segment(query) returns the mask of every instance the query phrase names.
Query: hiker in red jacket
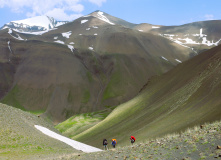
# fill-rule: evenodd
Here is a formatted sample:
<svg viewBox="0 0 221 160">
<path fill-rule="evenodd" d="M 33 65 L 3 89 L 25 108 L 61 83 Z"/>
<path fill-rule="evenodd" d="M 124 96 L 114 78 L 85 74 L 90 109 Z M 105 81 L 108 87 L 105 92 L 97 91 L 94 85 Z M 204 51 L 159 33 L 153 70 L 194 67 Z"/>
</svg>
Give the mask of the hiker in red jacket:
<svg viewBox="0 0 221 160">
<path fill-rule="evenodd" d="M 131 139 L 132 146 L 135 141 L 136 140 L 134 136 L 131 136 L 130 141 Z"/>
</svg>

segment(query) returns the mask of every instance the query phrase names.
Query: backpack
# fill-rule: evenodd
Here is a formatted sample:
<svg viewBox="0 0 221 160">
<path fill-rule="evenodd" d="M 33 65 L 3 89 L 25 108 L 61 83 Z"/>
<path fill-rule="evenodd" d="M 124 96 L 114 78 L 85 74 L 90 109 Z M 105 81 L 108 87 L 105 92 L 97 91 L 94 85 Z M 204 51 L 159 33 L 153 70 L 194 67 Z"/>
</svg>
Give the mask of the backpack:
<svg viewBox="0 0 221 160">
<path fill-rule="evenodd" d="M 107 145 L 108 144 L 106 139 L 105 141 L 104 139 L 103 144 L 103 145 Z"/>
<path fill-rule="evenodd" d="M 112 145 L 116 145 L 116 141 L 112 141 Z"/>
<path fill-rule="evenodd" d="M 131 139 L 131 143 L 134 143 L 136 141 L 133 139 Z"/>
</svg>

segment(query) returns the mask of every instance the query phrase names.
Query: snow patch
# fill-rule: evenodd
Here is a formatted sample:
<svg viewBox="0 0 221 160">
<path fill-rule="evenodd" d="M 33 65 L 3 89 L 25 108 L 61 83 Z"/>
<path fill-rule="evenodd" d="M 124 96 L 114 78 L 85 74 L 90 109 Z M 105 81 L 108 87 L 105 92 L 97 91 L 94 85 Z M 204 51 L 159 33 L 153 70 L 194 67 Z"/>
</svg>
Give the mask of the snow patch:
<svg viewBox="0 0 221 160">
<path fill-rule="evenodd" d="M 221 40 L 221 39 L 216 42 L 213 42 L 213 39 L 211 43 L 209 40 L 208 41 L 206 37 L 203 37 L 202 44 L 209 46 L 213 46 L 212 45 L 218 46 L 218 45 Z"/>
<path fill-rule="evenodd" d="M 96 26 L 92 26 L 92 28 L 98 29 L 98 27 Z"/>
<path fill-rule="evenodd" d="M 96 32 L 94 35 L 98 35 Z"/>
<path fill-rule="evenodd" d="M 97 13 L 97 18 L 108 23 L 112 25 L 116 25 L 114 23 L 110 22 L 108 18 L 102 14 L 104 13 L 100 11 L 98 12 Z"/>
<path fill-rule="evenodd" d="M 63 142 L 78 150 L 80 150 L 87 153 L 94 152 L 98 152 L 103 150 L 90 146 L 85 144 L 74 140 L 68 138 L 58 134 L 44 127 L 37 125 L 35 125 L 36 130 L 37 129 L 46 135 L 47 135 L 53 138 Z"/>
<path fill-rule="evenodd" d="M 73 52 L 74 48 L 72 45 L 67 45 L 69 49 Z"/>
<path fill-rule="evenodd" d="M 10 47 L 10 41 L 6 42 L 8 43 L 8 47 L 11 53 L 12 53 L 12 51 Z"/>
<path fill-rule="evenodd" d="M 74 42 L 70 42 L 69 44 L 76 44 Z"/>
<path fill-rule="evenodd" d="M 66 32 L 62 33 L 62 36 L 68 38 L 69 38 L 72 33 L 72 31 L 68 31 L 70 32 Z"/>
<path fill-rule="evenodd" d="M 19 34 L 15 34 L 18 36 L 16 37 L 15 37 L 11 35 L 13 37 L 18 40 L 23 40 L 25 39 L 21 38 Z"/>
<path fill-rule="evenodd" d="M 196 43 L 198 42 L 191 40 L 193 39 L 187 38 L 183 39 L 179 38 L 177 39 L 180 40 L 187 41 L 182 44 L 199 44 L 201 43 Z"/>
<path fill-rule="evenodd" d="M 93 47 L 90 47 L 87 49 L 92 50 L 93 50 Z"/>
<path fill-rule="evenodd" d="M 87 31 L 91 29 L 90 28 L 86 28 Z"/>
<path fill-rule="evenodd" d="M 54 37 L 54 39 L 58 39 L 58 37 Z"/>
<path fill-rule="evenodd" d="M 178 37 L 176 34 L 176 36 L 172 34 L 159 34 L 159 35 L 171 40 L 172 41 L 182 46 L 192 49 L 191 47 L 186 46 L 186 44 L 190 44 L 199 45 L 203 44 L 204 45 L 211 46 L 215 45 L 216 46 L 220 43 L 221 39 L 216 42 L 208 40 L 207 39 L 207 35 L 205 34 L 203 34 L 203 28 L 201 28 L 199 34 L 190 34 L 192 35 L 188 34 L 184 35 L 185 38 L 184 39 L 180 38 L 176 38 Z M 189 38 L 189 36 L 199 37 L 199 40 L 197 41 L 192 40 L 194 39 Z"/>
<path fill-rule="evenodd" d="M 177 62 L 181 63 L 183 62 L 177 59 L 175 59 Z"/>
<path fill-rule="evenodd" d="M 200 32 L 200 36 L 202 39 L 203 36 L 202 31 L 203 29 L 201 27 Z"/>
<path fill-rule="evenodd" d="M 7 26 L 3 27 L 2 31 L 3 30 L 8 28 L 10 27 Z"/>
<path fill-rule="evenodd" d="M 12 33 L 12 29 L 9 29 L 8 32 L 10 35 Z"/>
<path fill-rule="evenodd" d="M 139 30 L 137 31 L 143 32 L 143 30 Z"/>
<path fill-rule="evenodd" d="M 83 24 L 87 22 L 89 20 L 81 20 L 81 24 Z"/>
<path fill-rule="evenodd" d="M 183 45 L 183 43 L 177 40 L 173 41 L 172 39 L 172 41 L 184 47 L 189 48 L 191 48 L 185 45 Z"/>
<path fill-rule="evenodd" d="M 162 55 L 161 58 L 167 61 L 169 60 L 164 57 Z"/>
<path fill-rule="evenodd" d="M 43 34 L 48 32 L 52 30 L 56 30 L 58 28 L 54 28 L 50 30 L 41 31 L 35 32 L 28 32 L 20 31 L 17 29 L 12 29 L 15 31 L 23 34 L 27 34 L 38 35 L 43 35 Z"/>
<path fill-rule="evenodd" d="M 157 26 L 152 26 L 153 29 L 161 28 Z"/>
<path fill-rule="evenodd" d="M 57 22 L 56 26 L 54 27 L 57 27 L 65 24 L 65 22 Z"/>
<path fill-rule="evenodd" d="M 12 52 L 10 45 L 10 41 L 6 42 L 8 43 L 8 47 L 10 51 L 11 54 Z M 11 61 L 10 58 L 10 56 L 8 60 L 10 62 Z"/>
<path fill-rule="evenodd" d="M 59 40 L 55 41 L 54 42 L 62 44 L 66 44 L 62 41 Z"/>
</svg>

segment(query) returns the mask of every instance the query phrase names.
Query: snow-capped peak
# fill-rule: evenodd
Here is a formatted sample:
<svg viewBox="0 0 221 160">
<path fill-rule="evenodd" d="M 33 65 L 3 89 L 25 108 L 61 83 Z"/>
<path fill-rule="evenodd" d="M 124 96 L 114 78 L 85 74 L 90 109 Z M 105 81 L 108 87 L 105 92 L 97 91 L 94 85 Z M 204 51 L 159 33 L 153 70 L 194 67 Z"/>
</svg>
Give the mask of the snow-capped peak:
<svg viewBox="0 0 221 160">
<path fill-rule="evenodd" d="M 55 20 L 54 18 L 46 16 L 38 16 L 34 17 L 22 20 L 12 21 L 6 24 L 5 25 L 3 28 L 8 28 L 17 29 L 21 31 L 29 31 L 33 32 L 39 31 L 43 31 L 55 28 L 56 27 L 64 24 L 68 22 L 66 21 L 60 21 L 60 22 Z"/>
<path fill-rule="evenodd" d="M 54 18 L 51 18 L 47 16 L 36 16 L 36 17 L 25 19 L 24 20 L 12 21 L 14 23 L 19 24 L 25 26 L 32 26 L 30 27 L 36 26 L 43 27 L 47 29 L 47 30 L 55 27 L 54 26 L 53 23 L 54 25 L 55 21 Z"/>
<path fill-rule="evenodd" d="M 106 15 L 105 17 L 105 13 L 101 11 L 98 10 L 94 12 L 90 14 L 90 15 L 95 17 L 103 21 L 112 25 L 116 25 L 108 19 Z M 84 15 L 84 17 L 85 17 L 85 16 Z"/>
</svg>

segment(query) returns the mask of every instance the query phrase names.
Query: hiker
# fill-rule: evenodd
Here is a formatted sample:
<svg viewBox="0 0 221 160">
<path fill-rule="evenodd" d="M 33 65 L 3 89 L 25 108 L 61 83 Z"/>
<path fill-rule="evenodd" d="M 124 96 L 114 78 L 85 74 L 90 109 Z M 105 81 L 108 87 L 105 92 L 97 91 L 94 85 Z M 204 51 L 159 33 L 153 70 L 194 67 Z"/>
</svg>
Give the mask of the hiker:
<svg viewBox="0 0 221 160">
<path fill-rule="evenodd" d="M 108 144 L 106 139 L 103 140 L 104 151 L 105 149 L 108 150 L 107 144 Z"/>
<path fill-rule="evenodd" d="M 131 136 L 130 141 L 131 139 L 132 146 L 135 141 L 136 140 L 134 136 Z"/>
<path fill-rule="evenodd" d="M 115 149 L 115 145 L 117 144 L 117 140 L 116 139 L 112 139 L 112 145 Z"/>
</svg>

